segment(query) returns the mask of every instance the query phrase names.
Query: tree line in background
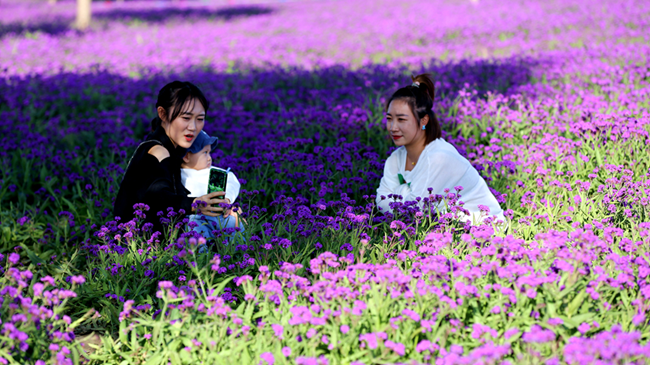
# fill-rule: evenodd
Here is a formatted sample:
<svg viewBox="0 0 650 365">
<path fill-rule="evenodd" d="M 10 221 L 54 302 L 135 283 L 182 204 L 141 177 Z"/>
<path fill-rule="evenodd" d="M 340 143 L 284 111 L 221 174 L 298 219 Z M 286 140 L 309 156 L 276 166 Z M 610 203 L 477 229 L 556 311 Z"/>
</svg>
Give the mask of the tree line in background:
<svg viewBox="0 0 650 365">
<path fill-rule="evenodd" d="M 92 0 L 76 0 L 77 5 L 75 26 L 80 29 L 86 29 L 90 24 L 92 11 L 91 10 L 91 4 Z M 48 0 L 48 3 L 52 5 L 57 3 L 57 0 Z M 115 0 L 118 2 L 122 2 L 125 0 Z"/>
</svg>

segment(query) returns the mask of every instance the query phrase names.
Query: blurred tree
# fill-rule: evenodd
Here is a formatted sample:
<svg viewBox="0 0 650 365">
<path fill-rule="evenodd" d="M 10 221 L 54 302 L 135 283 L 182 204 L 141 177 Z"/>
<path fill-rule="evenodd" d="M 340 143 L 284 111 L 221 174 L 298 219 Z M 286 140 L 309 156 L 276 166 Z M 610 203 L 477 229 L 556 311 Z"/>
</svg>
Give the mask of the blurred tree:
<svg viewBox="0 0 650 365">
<path fill-rule="evenodd" d="M 90 24 L 91 16 L 91 0 L 77 0 L 77 8 L 76 25 L 78 29 L 83 29 L 87 28 Z"/>
<path fill-rule="evenodd" d="M 51 6 L 52 5 L 56 4 L 57 0 L 48 0 L 48 2 Z"/>
</svg>

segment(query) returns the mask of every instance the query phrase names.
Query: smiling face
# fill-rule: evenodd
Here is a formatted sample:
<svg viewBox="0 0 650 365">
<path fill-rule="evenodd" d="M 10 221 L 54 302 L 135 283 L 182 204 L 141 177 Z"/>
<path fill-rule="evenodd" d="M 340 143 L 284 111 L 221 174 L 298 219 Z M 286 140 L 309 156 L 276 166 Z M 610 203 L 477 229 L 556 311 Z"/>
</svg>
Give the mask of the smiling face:
<svg viewBox="0 0 650 365">
<path fill-rule="evenodd" d="M 389 105 L 386 116 L 386 127 L 396 146 L 408 146 L 416 143 L 420 143 L 424 144 L 425 138 L 425 131 L 421 129 L 422 125 L 426 125 L 428 121 L 428 115 L 421 120 L 419 126 L 415 116 L 406 101 L 398 99 L 392 101 Z"/>
<path fill-rule="evenodd" d="M 167 114 L 162 106 L 158 108 L 159 115 L 162 120 L 162 125 L 167 135 L 175 146 L 179 146 L 185 148 L 189 148 L 198 134 L 200 133 L 203 128 L 205 119 L 205 109 L 201 103 L 196 99 L 190 99 L 183 106 L 182 111 L 173 121 L 169 122 L 167 118 Z M 170 110 L 169 115 L 173 115 L 173 110 Z"/>
<path fill-rule="evenodd" d="M 189 152 L 184 156 L 183 161 L 182 168 L 187 168 L 191 169 L 200 170 L 211 167 L 211 162 L 212 162 L 210 154 L 211 150 L 211 146 L 208 144 L 200 151 L 196 153 L 191 153 Z"/>
</svg>

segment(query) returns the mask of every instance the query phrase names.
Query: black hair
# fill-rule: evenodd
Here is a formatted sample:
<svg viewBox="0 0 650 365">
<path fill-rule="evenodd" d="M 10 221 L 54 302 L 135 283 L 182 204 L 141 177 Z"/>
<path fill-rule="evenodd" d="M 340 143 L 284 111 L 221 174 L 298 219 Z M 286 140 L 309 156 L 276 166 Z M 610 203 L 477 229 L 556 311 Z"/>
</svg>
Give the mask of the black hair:
<svg viewBox="0 0 650 365">
<path fill-rule="evenodd" d="M 413 114 L 416 118 L 419 127 L 421 119 L 428 115 L 429 119 L 425 133 L 425 145 L 441 137 L 441 128 L 439 122 L 432 109 L 435 95 L 435 86 L 429 74 L 421 74 L 417 76 L 411 76 L 413 83 L 419 83 L 419 86 L 410 85 L 399 89 L 388 99 L 385 109 L 387 111 L 390 104 L 393 100 L 403 100 L 408 104 Z"/>
<path fill-rule="evenodd" d="M 202 105 L 207 113 L 209 106 L 209 102 L 199 88 L 190 82 L 173 81 L 162 87 L 159 92 L 156 104 L 156 109 L 162 106 L 165 110 L 170 123 L 178 117 L 183 111 L 183 107 L 188 100 L 198 100 Z M 162 123 L 162 119 L 157 115 L 151 122 L 151 128 L 154 132 Z M 172 115 L 168 112 L 173 108 Z"/>
</svg>

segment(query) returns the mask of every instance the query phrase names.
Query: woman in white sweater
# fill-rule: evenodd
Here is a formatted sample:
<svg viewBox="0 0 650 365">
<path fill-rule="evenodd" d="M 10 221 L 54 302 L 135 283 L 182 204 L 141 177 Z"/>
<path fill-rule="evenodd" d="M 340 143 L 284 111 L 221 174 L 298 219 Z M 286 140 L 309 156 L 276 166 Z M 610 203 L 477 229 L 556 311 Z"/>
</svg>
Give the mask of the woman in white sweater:
<svg viewBox="0 0 650 365">
<path fill-rule="evenodd" d="M 447 195 L 445 189 L 452 193 L 456 192 L 455 187 L 462 186 L 460 201 L 464 202 L 463 206 L 470 214 L 459 213 L 462 220 L 478 224 L 489 216 L 493 216 L 498 220 L 506 221 L 500 206 L 484 180 L 466 158 L 460 155 L 456 149 L 441 137 L 441 128 L 432 110 L 435 91 L 434 85 L 429 75 L 423 74 L 413 78 L 413 83 L 396 91 L 387 102 L 386 115 L 386 128 L 398 149 L 391 154 L 385 164 L 384 173 L 377 191 L 377 205 L 382 212 L 392 212 L 389 204 L 396 200 L 387 196 L 391 194 L 401 196 L 397 201 L 415 201 L 417 197 L 425 198 L 431 195 Z M 436 207 L 440 212 L 445 212 L 445 204 L 441 203 Z M 420 208 L 424 204 L 420 201 Z"/>
</svg>

